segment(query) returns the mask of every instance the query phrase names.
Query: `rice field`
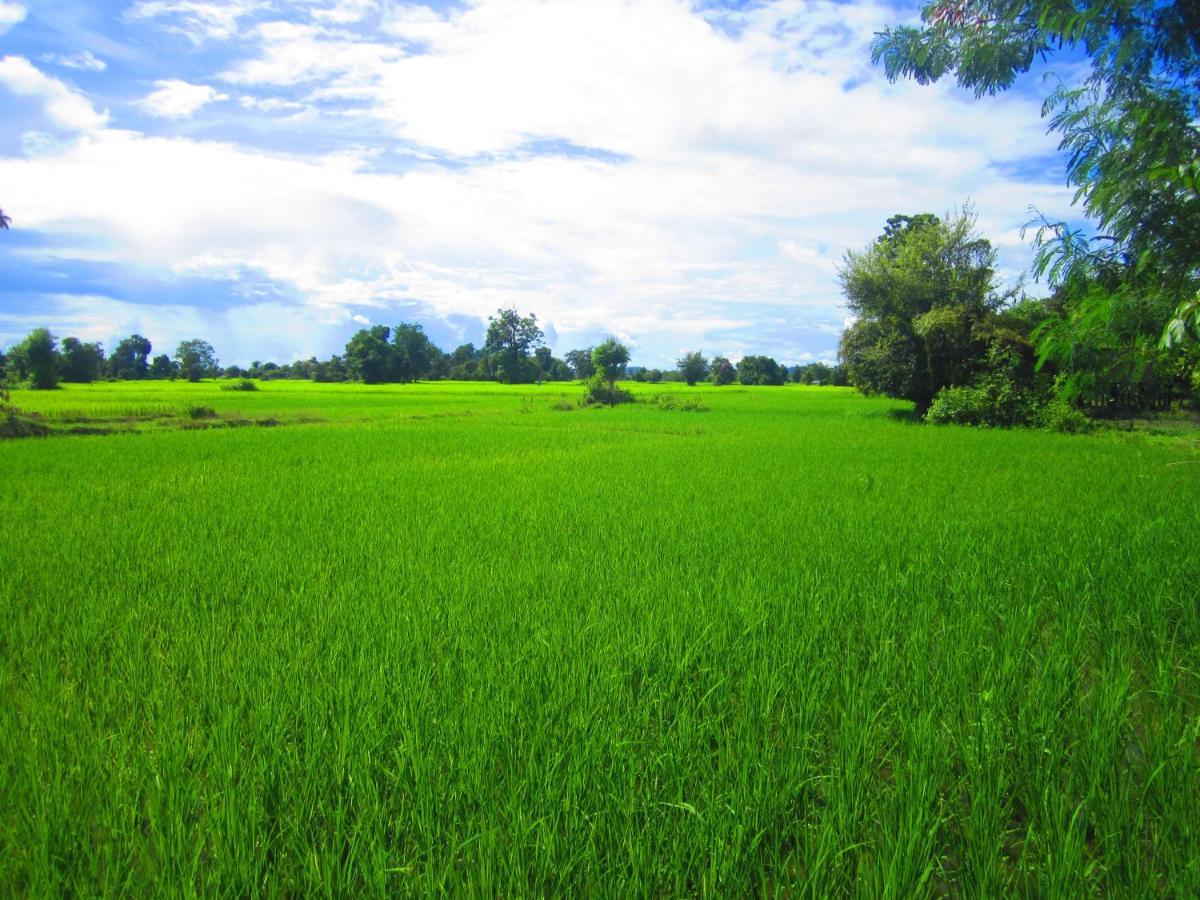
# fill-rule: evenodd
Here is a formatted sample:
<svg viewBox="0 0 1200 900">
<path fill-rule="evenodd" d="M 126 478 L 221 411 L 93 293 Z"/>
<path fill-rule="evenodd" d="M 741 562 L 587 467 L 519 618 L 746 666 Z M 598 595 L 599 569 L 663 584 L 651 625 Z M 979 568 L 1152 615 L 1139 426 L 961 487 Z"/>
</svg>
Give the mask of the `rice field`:
<svg viewBox="0 0 1200 900">
<path fill-rule="evenodd" d="M 842 389 L 636 386 L 643 399 L 670 392 L 700 396 L 706 412 L 642 403 L 611 409 L 575 408 L 576 385 L 438 384 L 376 387 L 270 382 L 254 393 L 220 392 L 214 384 L 106 384 L 12 397 L 54 426 L 115 421 L 135 433 L 0 441 L 0 895 L 564 896 L 1185 897 L 1200 894 L 1200 452 L 1188 442 L 928 427 L 906 421 L 900 405 Z M 188 406 L 212 407 L 211 427 L 182 427 Z M 215 428 L 240 420 L 282 427 Z"/>
</svg>

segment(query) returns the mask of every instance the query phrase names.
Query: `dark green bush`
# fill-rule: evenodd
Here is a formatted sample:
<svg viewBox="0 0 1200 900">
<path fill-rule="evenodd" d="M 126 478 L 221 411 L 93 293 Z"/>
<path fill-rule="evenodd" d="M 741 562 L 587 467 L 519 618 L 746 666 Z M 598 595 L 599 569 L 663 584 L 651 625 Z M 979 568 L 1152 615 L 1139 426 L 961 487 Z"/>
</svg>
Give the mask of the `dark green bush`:
<svg viewBox="0 0 1200 900">
<path fill-rule="evenodd" d="M 1081 411 L 1064 399 L 1054 399 L 1043 406 L 1039 412 L 1038 423 L 1041 427 L 1047 430 L 1062 433 L 1081 433 L 1089 431 L 1094 427 L 1092 421 Z"/>
<path fill-rule="evenodd" d="M 222 385 L 221 390 L 228 391 L 244 391 L 251 392 L 260 390 L 257 383 L 248 379 L 242 379 L 228 384 Z"/>
<path fill-rule="evenodd" d="M 585 381 L 585 388 L 584 403 L 591 405 L 616 405 L 624 403 L 634 402 L 635 398 L 631 392 L 622 389 L 607 381 L 600 372 Z"/>
<path fill-rule="evenodd" d="M 211 419 L 217 417 L 217 413 L 212 407 L 204 406 L 194 405 L 186 407 L 186 413 L 188 417 L 194 420 Z"/>
</svg>

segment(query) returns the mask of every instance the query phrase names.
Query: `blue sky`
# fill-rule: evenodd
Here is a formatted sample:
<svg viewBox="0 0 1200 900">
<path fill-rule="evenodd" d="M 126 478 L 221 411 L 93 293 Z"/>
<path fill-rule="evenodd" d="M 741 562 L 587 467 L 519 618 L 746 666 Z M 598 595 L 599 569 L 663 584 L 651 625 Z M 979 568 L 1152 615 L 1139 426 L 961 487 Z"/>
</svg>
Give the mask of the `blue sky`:
<svg viewBox="0 0 1200 900">
<path fill-rule="evenodd" d="M 38 326 L 107 343 L 136 330 L 167 353 L 184 337 L 206 337 L 226 363 L 329 355 L 365 324 L 419 321 L 441 347 L 481 340 L 488 314 L 505 305 L 536 313 L 557 353 L 615 334 L 631 343 L 635 363 L 662 366 L 691 348 L 714 354 L 766 353 L 788 363 L 834 358 L 845 317 L 835 272 L 844 251 L 869 243 L 893 212 L 944 212 L 970 200 L 1010 282 L 1028 267 L 1030 253 L 1019 232 L 1032 204 L 1058 218 L 1070 215 L 1062 161 L 1038 114 L 1043 81 L 1032 73 L 1004 96 L 977 101 L 950 85 L 889 84 L 869 62 L 866 44 L 881 26 L 913 18 L 917 7 L 790 0 L 728 3 L 655 0 L 494 0 L 430 5 L 373 0 L 0 0 L 0 205 L 15 222 L 0 238 L 0 347 Z"/>
</svg>

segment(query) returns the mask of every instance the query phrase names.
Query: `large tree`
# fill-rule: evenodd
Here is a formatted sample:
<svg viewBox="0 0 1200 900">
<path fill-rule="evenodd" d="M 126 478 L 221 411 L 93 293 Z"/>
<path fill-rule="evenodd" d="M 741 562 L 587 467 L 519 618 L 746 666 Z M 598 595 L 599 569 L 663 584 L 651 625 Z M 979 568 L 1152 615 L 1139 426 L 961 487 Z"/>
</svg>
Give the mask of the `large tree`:
<svg viewBox="0 0 1200 900">
<path fill-rule="evenodd" d="M 537 324 L 536 315 L 522 317 L 515 308 L 499 309 L 495 316 L 489 318 L 489 325 L 486 336 L 485 350 L 495 356 L 497 377 L 501 382 L 522 383 L 536 380 L 538 367 L 531 357 L 532 351 L 544 343 L 544 334 Z"/>
<path fill-rule="evenodd" d="M 105 357 L 101 344 L 92 342 L 85 343 L 74 337 L 65 337 L 62 342 L 60 353 L 61 357 L 61 375 L 63 381 L 75 383 L 90 383 L 100 378 L 103 373 Z"/>
<path fill-rule="evenodd" d="M 911 77 L 924 84 L 949 75 L 978 96 L 1004 91 L 1036 61 L 1064 52 L 1084 55 L 1091 70 L 1080 84 L 1060 84 L 1049 92 L 1043 110 L 1067 155 L 1068 182 L 1076 187 L 1075 199 L 1099 227 L 1094 237 L 1061 223 L 1043 220 L 1034 243 L 1039 250 L 1035 272 L 1065 292 L 1077 322 L 1091 324 L 1106 314 L 1121 316 L 1127 303 L 1180 307 L 1164 335 L 1167 347 L 1179 341 L 1189 328 L 1200 327 L 1200 304 L 1195 300 L 1200 282 L 1200 130 L 1193 126 L 1200 117 L 1200 3 L 1141 0 L 935 0 L 922 8 L 923 25 L 888 28 L 872 44 L 872 59 L 883 64 L 889 78 Z M 1070 344 L 1059 327 L 1055 346 L 1069 348 L 1055 360 L 1070 365 Z M 1162 330 L 1168 312 L 1150 328 Z"/>
<path fill-rule="evenodd" d="M 751 355 L 742 358 L 738 366 L 738 381 L 744 385 L 780 385 L 784 383 L 786 370 L 782 367 L 771 357 L 759 355 Z"/>
<path fill-rule="evenodd" d="M 576 378 L 583 380 L 590 378 L 595 371 L 592 361 L 592 352 L 594 348 L 589 348 L 570 350 L 564 356 L 565 361 L 571 368 Z"/>
<path fill-rule="evenodd" d="M 125 380 L 141 379 L 147 377 L 149 365 L 148 361 L 152 350 L 151 342 L 139 334 L 133 334 L 121 340 L 108 358 L 109 375 L 114 378 Z"/>
<path fill-rule="evenodd" d="M 847 252 L 839 276 L 848 306 L 857 320 L 843 335 L 840 351 L 852 384 L 864 391 L 909 400 L 923 413 L 941 387 L 969 382 L 986 351 L 986 343 L 973 327 L 1001 305 L 1002 299 L 995 291 L 995 252 L 990 243 L 975 232 L 973 214 L 963 210 L 944 221 L 930 214 L 891 217 L 882 235 L 860 252 Z"/>
<path fill-rule="evenodd" d="M 719 356 L 712 360 L 710 368 L 709 377 L 714 385 L 721 386 L 733 383 L 737 378 L 737 368 L 727 357 Z"/>
<path fill-rule="evenodd" d="M 630 354 L 628 348 L 616 339 L 610 337 L 593 349 L 591 359 L 596 375 L 600 376 L 607 384 L 610 391 L 614 388 L 616 380 L 625 374 L 630 358 Z"/>
<path fill-rule="evenodd" d="M 707 377 L 709 370 L 708 360 L 704 357 L 701 351 L 692 351 L 686 353 L 677 360 L 677 367 L 684 381 L 689 385 L 694 385 Z"/>
<path fill-rule="evenodd" d="M 432 343 L 425 333 L 421 325 L 401 323 L 393 329 L 392 364 L 392 380 L 402 383 L 408 383 L 429 375 L 436 354 L 440 357 L 441 353 Z"/>
<path fill-rule="evenodd" d="M 367 384 L 386 383 L 390 378 L 392 363 L 392 348 L 389 341 L 391 330 L 388 326 L 378 325 L 357 331 L 347 343 L 344 355 L 346 367 L 352 377 L 360 380 Z"/>
<path fill-rule="evenodd" d="M 191 382 L 197 382 L 205 377 L 215 377 L 217 371 L 218 363 L 214 349 L 211 344 L 204 340 L 197 338 L 181 341 L 175 352 L 175 360 L 181 373 Z"/>
<path fill-rule="evenodd" d="M 59 379 L 60 356 L 58 352 L 56 338 L 45 328 L 36 328 L 9 352 L 9 365 L 16 370 L 17 376 L 23 380 L 27 379 L 31 388 L 42 390 L 57 388 Z"/>
</svg>

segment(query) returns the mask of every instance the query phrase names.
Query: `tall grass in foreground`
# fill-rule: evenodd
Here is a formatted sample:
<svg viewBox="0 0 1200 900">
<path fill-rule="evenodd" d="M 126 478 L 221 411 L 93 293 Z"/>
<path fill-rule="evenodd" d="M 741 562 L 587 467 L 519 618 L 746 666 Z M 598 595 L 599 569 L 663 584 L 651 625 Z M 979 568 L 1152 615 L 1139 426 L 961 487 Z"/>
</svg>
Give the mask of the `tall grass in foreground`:
<svg viewBox="0 0 1200 900">
<path fill-rule="evenodd" d="M 0 444 L 0 615 L 0 893 L 13 894 L 647 895 L 1190 896 L 1200 891 L 1200 648 L 1195 568 L 1200 522 L 1200 475 L 1183 448 L 1039 434 L 922 428 L 888 417 L 893 405 L 830 389 L 706 390 L 709 412 L 690 416 L 649 406 L 559 412 L 489 384 L 476 391 L 479 415 L 443 418 L 476 388 L 422 385 L 388 392 L 392 413 L 348 393 L 277 399 L 282 410 L 367 402 L 371 423 L 49 440 Z M 271 413 L 271 386 L 254 395 L 218 395 L 214 387 L 193 402 L 244 402 Z"/>
</svg>

